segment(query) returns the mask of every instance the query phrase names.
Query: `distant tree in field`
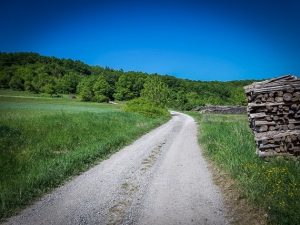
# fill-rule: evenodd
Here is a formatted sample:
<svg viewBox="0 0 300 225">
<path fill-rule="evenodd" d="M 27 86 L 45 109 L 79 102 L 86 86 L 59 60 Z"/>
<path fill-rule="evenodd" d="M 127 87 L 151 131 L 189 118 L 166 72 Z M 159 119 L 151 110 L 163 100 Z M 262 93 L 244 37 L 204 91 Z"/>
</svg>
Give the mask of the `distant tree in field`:
<svg viewBox="0 0 300 225">
<path fill-rule="evenodd" d="M 188 100 L 187 101 L 185 92 L 180 90 L 180 92 L 179 90 L 176 94 L 176 100 L 174 106 L 179 109 L 182 110 L 186 109 L 185 108 L 185 106 Z"/>
<path fill-rule="evenodd" d="M 20 75 L 17 74 L 13 76 L 12 77 L 9 83 L 9 87 L 14 90 L 24 90 L 24 81 Z"/>
<path fill-rule="evenodd" d="M 82 101 L 92 101 L 93 95 L 92 91 L 86 86 L 84 86 L 81 91 L 80 93 L 82 98 Z"/>
<path fill-rule="evenodd" d="M 158 107 L 162 107 L 162 108 L 166 107 L 166 106 L 168 99 L 169 91 L 168 87 L 162 80 L 160 76 L 156 75 L 153 75 L 148 77 L 144 85 L 144 89 L 142 89 L 141 93 L 141 97 L 147 98 L 148 99 L 153 102 Z"/>
<path fill-rule="evenodd" d="M 76 88 L 78 84 L 79 84 L 82 78 L 83 77 L 78 74 L 73 72 L 69 72 L 69 73 L 65 75 L 60 79 L 58 79 L 57 85 L 57 89 L 58 93 L 76 93 Z"/>
<path fill-rule="evenodd" d="M 186 109 L 190 110 L 191 109 L 195 108 L 201 105 L 201 102 L 200 97 L 197 92 L 188 92 L 186 95 L 187 102 L 185 108 Z"/>
<path fill-rule="evenodd" d="M 76 88 L 76 93 L 81 94 L 84 88 L 86 88 L 90 90 L 91 91 L 92 91 L 94 83 L 96 82 L 97 78 L 96 76 L 91 76 L 89 77 L 84 77 L 79 83 Z"/>
<path fill-rule="evenodd" d="M 97 80 L 94 84 L 93 86 L 94 100 L 92 101 L 101 102 L 107 102 L 109 101 L 109 97 L 108 97 L 110 90 L 110 86 L 103 76 L 100 75 Z"/>
<path fill-rule="evenodd" d="M 50 94 L 50 96 L 51 96 L 56 93 L 55 86 L 53 84 L 49 83 L 50 84 L 46 84 L 43 88 L 45 93 Z"/>
<path fill-rule="evenodd" d="M 231 96 L 230 101 L 231 99 L 231 104 L 236 105 L 242 105 L 246 106 L 247 105 L 245 92 L 243 88 L 244 87 L 238 87 L 234 89 L 233 89 L 230 94 Z"/>
<path fill-rule="evenodd" d="M 127 72 L 121 75 L 118 80 L 116 84 L 116 90 L 114 95 L 113 95 L 116 100 L 125 101 L 135 98 L 139 97 L 144 83 L 147 76 L 146 74 L 138 72 L 134 72 L 130 71 L 132 72 Z"/>
</svg>

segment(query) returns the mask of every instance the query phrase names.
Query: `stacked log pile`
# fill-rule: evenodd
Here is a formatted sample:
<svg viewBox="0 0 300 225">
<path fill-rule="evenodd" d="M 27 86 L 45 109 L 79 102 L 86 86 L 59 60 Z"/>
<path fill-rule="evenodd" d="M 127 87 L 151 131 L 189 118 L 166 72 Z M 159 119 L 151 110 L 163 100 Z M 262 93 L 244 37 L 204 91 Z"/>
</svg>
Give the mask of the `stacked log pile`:
<svg viewBox="0 0 300 225">
<path fill-rule="evenodd" d="M 198 109 L 199 113 L 204 113 L 221 114 L 246 114 L 247 112 L 247 107 L 245 106 L 202 106 L 199 110 Z"/>
<path fill-rule="evenodd" d="M 261 82 L 256 82 L 250 85 L 244 87 L 247 97 L 248 105 L 247 110 L 250 127 L 253 131 L 255 135 L 256 151 L 259 156 L 282 155 L 296 156 L 299 157 L 300 153 L 300 79 L 294 76 L 288 75 L 268 80 Z"/>
</svg>

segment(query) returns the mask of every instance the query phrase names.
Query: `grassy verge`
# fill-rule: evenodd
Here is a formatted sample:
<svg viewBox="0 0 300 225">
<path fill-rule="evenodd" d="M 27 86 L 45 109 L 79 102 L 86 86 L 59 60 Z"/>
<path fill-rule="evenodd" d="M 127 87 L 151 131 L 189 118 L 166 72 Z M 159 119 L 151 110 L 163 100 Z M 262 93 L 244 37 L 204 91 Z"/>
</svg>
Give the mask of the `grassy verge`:
<svg viewBox="0 0 300 225">
<path fill-rule="evenodd" d="M 114 105 L 94 103 L 84 103 L 75 99 L 40 97 L 36 99 L 34 95 L 12 92 L 1 91 L 0 102 L 0 214 L 0 220 L 13 214 L 39 196 L 56 187 L 71 177 L 89 168 L 152 129 L 166 122 L 169 118 L 157 119 L 152 119 L 133 113 L 126 113 L 119 110 L 120 105 Z"/>
<path fill-rule="evenodd" d="M 255 153 L 254 137 L 251 131 L 248 127 L 248 121 L 246 115 L 218 115 L 190 113 L 199 123 L 199 142 L 204 148 L 204 154 L 211 159 L 224 171 L 229 174 L 238 186 L 242 197 L 252 204 L 265 209 L 267 223 L 272 224 L 299 224 L 300 218 L 300 163 L 291 160 L 279 158 L 266 161 L 258 157 Z"/>
</svg>

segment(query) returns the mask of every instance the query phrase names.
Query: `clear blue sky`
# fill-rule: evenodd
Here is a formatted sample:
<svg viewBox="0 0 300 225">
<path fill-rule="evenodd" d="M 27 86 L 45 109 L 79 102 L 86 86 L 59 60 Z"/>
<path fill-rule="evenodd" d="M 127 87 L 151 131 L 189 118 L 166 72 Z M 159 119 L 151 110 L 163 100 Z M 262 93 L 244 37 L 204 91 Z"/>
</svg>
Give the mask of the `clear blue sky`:
<svg viewBox="0 0 300 225">
<path fill-rule="evenodd" d="M 222 81 L 250 79 L 262 79 L 276 77 L 287 74 L 300 75 L 300 0 L 200 0 L 196 1 L 186 0 L 155 0 L 151 1 L 143 0 L 94 0 L 11 0 L 0 2 L 0 52 L 36 52 L 42 55 L 79 60 L 91 65 L 107 66 L 116 69 L 139 71 L 150 73 L 166 74 L 194 80 L 218 80 Z"/>
</svg>

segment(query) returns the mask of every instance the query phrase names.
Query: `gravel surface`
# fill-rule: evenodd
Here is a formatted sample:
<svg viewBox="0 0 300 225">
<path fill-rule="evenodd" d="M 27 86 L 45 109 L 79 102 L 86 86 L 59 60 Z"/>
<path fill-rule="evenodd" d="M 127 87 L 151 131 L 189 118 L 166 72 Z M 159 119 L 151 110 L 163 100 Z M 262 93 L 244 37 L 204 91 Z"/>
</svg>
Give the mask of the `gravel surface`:
<svg viewBox="0 0 300 225">
<path fill-rule="evenodd" d="M 207 168 L 207 164 L 201 154 L 201 150 L 197 143 L 197 126 L 192 117 L 176 112 L 171 112 L 173 118 L 169 122 L 145 135 L 131 145 L 126 147 L 98 165 L 57 189 L 23 211 L 17 216 L 10 218 L 5 224 L 90 224 L 140 224 L 157 225 L 162 224 L 167 225 L 186 224 L 229 224 L 226 218 L 226 210 L 223 206 L 219 189 L 213 184 L 211 175 Z"/>
</svg>

